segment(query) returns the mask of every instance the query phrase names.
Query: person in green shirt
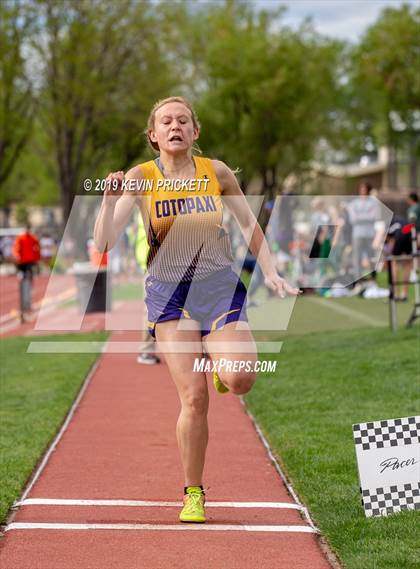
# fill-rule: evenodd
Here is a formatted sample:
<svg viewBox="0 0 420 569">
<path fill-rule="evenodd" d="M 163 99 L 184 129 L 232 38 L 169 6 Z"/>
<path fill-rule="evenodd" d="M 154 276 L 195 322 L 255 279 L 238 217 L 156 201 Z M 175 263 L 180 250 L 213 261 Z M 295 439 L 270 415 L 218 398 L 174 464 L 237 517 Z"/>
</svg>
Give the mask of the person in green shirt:
<svg viewBox="0 0 420 569">
<path fill-rule="evenodd" d="M 409 206 L 407 213 L 408 221 L 415 224 L 416 228 L 417 238 L 420 234 L 420 205 L 418 200 L 418 196 L 416 192 L 413 192 L 409 194 L 407 201 Z"/>
</svg>

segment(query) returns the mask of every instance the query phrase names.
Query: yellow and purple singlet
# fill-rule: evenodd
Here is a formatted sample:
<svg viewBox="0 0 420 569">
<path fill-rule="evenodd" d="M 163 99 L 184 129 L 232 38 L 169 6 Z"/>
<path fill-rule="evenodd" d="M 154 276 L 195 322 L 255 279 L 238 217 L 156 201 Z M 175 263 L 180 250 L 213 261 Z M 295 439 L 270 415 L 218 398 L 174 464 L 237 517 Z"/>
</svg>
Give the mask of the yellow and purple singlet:
<svg viewBox="0 0 420 569">
<path fill-rule="evenodd" d="M 210 158 L 194 157 L 196 172 L 193 180 L 173 180 L 165 179 L 158 159 L 140 165 L 143 176 L 148 185 L 143 197 L 141 207 L 145 223 L 150 248 L 147 261 L 148 276 L 146 280 L 146 305 L 148 310 L 149 330 L 153 334 L 157 322 L 182 318 L 191 318 L 202 323 L 202 336 L 220 328 L 229 321 L 247 320 L 245 307 L 246 289 L 232 268 L 233 260 L 229 236 L 222 226 L 223 218 L 222 192 Z"/>
</svg>

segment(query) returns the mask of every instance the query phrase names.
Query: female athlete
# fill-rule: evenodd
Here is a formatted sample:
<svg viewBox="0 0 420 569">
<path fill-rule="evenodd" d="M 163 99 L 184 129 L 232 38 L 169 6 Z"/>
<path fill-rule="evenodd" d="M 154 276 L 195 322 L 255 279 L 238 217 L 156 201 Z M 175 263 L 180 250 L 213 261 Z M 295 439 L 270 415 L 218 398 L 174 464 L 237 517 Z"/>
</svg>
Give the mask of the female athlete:
<svg viewBox="0 0 420 569">
<path fill-rule="evenodd" d="M 209 398 L 205 372 L 194 370 L 194 361 L 203 357 L 203 352 L 215 362 L 230 360 L 233 365 L 247 360 L 248 366 L 229 365 L 213 375 L 215 389 L 220 393 L 245 394 L 251 389 L 256 379 L 253 365 L 257 359 L 256 346 L 247 321 L 245 287 L 231 268 L 233 262 L 229 238 L 222 225 L 222 199 L 236 219 L 253 255 L 258 259 L 267 286 L 283 297 L 287 294 L 296 295 L 300 293 L 276 273 L 264 235 L 241 190 L 234 174 L 228 166 L 219 160 L 192 156 L 194 142 L 199 138 L 200 126 L 191 104 L 181 97 L 171 97 L 155 104 L 148 119 L 147 134 L 149 144 L 160 154 L 156 159 L 133 167 L 124 175 L 122 171 L 108 174 L 109 186 L 104 194 L 94 233 L 95 244 L 100 251 L 110 250 L 129 220 L 135 205 L 139 206 L 143 216 L 150 247 L 147 266 L 146 297 L 149 330 L 156 338 L 168 366 L 180 399 L 181 409 L 176 430 L 178 443 L 185 476 L 184 503 L 179 519 L 185 522 L 205 522 L 205 496 L 202 480 L 208 436 L 207 414 Z"/>
</svg>

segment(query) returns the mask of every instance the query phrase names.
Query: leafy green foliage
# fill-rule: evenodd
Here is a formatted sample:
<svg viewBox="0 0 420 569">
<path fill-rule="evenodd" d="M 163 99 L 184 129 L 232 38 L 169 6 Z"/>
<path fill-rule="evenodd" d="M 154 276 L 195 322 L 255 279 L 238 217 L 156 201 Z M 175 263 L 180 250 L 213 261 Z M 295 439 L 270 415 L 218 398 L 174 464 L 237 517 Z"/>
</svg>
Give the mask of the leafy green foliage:
<svg viewBox="0 0 420 569">
<path fill-rule="evenodd" d="M 69 213 L 73 196 L 82 191 L 81 183 L 84 178 L 101 178 L 111 170 L 127 168 L 146 149 L 142 132 L 149 109 L 160 93 L 168 91 L 172 84 L 170 69 L 163 59 L 156 29 L 153 8 L 149 2 L 140 3 L 124 0 L 117 3 L 109 0 L 89 2 L 75 2 L 68 0 L 57 3 L 41 0 L 37 3 L 41 14 L 39 35 L 34 40 L 34 46 L 44 68 L 40 101 L 40 121 L 48 136 L 47 145 L 56 164 L 61 199 L 65 214 Z"/>
<path fill-rule="evenodd" d="M 28 78 L 23 51 L 24 36 L 32 32 L 33 28 L 34 12 L 24 4 L 7 0 L 3 0 L 0 4 L 0 51 L 2 55 L 0 59 L 0 187 L 2 191 L 0 201 L 0 206 L 7 206 L 12 194 L 6 191 L 5 184 L 13 170 L 30 134 L 34 110 L 34 101 L 32 85 Z"/>
<path fill-rule="evenodd" d="M 412 6 L 388 8 L 366 32 L 358 45 L 353 46 L 319 35 L 307 20 L 296 30 L 289 29 L 282 20 L 283 8 L 261 9 L 261 5 L 230 0 L 220 3 L 162 2 L 127 0 L 60 0 L 22 0 L 16 3 L 6 0 L 0 8 L 3 20 L 0 37 L 2 51 L 10 55 L 1 61 L 0 100 L 11 104 L 0 108 L 0 157 L 8 178 L 0 203 L 3 207 L 20 200 L 41 204 L 61 202 L 66 217 L 75 195 L 82 192 L 83 178 L 103 178 L 110 170 L 125 169 L 150 156 L 143 133 L 151 107 L 156 100 L 179 93 L 194 101 L 203 127 L 199 143 L 207 155 L 220 158 L 239 171 L 243 188 L 257 175 L 262 181 L 263 190 L 269 197 L 276 194 L 289 174 L 303 175 L 314 158 L 328 160 L 332 149 L 339 150 L 343 161 L 358 160 L 361 154 L 384 143 L 406 148 L 409 143 L 414 180 L 415 158 L 419 154 L 418 105 L 420 98 L 419 50 L 420 10 Z M 30 139 L 28 135 L 35 100 L 39 104 Z M 17 26 L 17 9 L 25 25 Z"/>
<path fill-rule="evenodd" d="M 315 147 L 321 135 L 328 136 L 329 128 L 327 116 L 334 104 L 337 70 L 341 48 L 340 44 L 320 37 L 308 23 L 295 32 L 281 24 L 281 11 L 255 12 L 250 6 L 235 2 L 228 2 L 196 15 L 196 33 L 192 50 L 204 54 L 196 73 L 206 87 L 198 96 L 198 107 L 203 126 L 202 144 L 214 155 L 225 160 L 234 167 L 239 166 L 244 181 L 257 173 L 262 176 L 265 190 L 272 193 L 288 174 L 303 167 L 313 156 Z"/>
<path fill-rule="evenodd" d="M 420 9 L 409 5 L 404 5 L 399 8 L 386 8 L 378 20 L 366 32 L 352 54 L 350 73 L 351 77 L 352 107 L 362 130 L 371 137 L 377 145 L 386 144 L 401 147 L 411 143 L 412 147 L 412 154 L 420 155 L 420 40 Z"/>
</svg>

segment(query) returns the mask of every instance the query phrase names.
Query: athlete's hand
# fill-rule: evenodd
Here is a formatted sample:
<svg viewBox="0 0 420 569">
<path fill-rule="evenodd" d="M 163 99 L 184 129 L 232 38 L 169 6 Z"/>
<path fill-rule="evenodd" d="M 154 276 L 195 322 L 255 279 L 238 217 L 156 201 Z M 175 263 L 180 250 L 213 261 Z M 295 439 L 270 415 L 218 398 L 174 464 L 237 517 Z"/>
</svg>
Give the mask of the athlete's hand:
<svg viewBox="0 0 420 569">
<path fill-rule="evenodd" d="M 287 281 L 281 277 L 276 273 L 270 275 L 265 277 L 264 281 L 266 286 L 277 293 L 281 298 L 285 298 L 286 294 L 293 296 L 297 296 L 303 292 L 298 288 L 294 287 L 287 283 Z"/>
<path fill-rule="evenodd" d="M 104 199 L 107 205 L 115 205 L 116 203 L 123 193 L 122 187 L 122 183 L 124 179 L 124 171 L 119 171 L 117 172 L 111 173 L 107 176 L 106 181 L 107 181 L 105 190 L 104 191 Z"/>
</svg>

